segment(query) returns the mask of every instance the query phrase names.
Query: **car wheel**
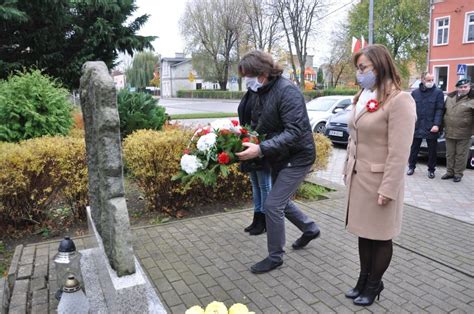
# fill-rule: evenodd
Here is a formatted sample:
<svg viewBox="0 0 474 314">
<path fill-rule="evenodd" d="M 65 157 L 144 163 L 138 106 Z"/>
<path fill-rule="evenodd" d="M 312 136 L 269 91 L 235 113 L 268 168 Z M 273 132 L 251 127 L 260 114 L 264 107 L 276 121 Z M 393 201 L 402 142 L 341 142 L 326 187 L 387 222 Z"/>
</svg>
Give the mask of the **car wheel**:
<svg viewBox="0 0 474 314">
<path fill-rule="evenodd" d="M 467 168 L 470 169 L 474 169 L 474 151 L 471 150 L 469 153 L 467 163 Z"/>
<path fill-rule="evenodd" d="M 325 128 L 326 123 L 325 122 L 321 122 L 317 124 L 314 129 L 313 132 L 317 133 L 321 133 L 324 134 L 326 127 Z"/>
</svg>

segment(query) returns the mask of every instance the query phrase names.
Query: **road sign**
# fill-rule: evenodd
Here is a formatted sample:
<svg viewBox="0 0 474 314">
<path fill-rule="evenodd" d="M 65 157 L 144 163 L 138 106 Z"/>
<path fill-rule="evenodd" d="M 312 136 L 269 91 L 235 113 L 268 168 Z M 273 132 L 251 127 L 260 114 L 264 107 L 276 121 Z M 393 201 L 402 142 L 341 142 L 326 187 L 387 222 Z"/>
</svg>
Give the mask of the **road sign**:
<svg viewBox="0 0 474 314">
<path fill-rule="evenodd" d="M 466 75 L 467 69 L 467 65 L 465 64 L 458 64 L 457 67 L 457 75 Z"/>
</svg>

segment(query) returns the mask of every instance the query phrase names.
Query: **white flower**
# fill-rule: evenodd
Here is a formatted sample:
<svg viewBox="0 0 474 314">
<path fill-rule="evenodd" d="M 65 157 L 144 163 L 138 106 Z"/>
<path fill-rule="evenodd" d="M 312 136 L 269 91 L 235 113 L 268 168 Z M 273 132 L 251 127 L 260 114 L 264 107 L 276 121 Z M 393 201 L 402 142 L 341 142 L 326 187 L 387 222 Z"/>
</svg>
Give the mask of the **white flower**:
<svg viewBox="0 0 474 314">
<path fill-rule="evenodd" d="M 210 123 L 212 129 L 215 130 L 221 130 L 226 129 L 230 130 L 235 127 L 234 126 L 231 120 L 227 119 L 219 119 Z"/>
<path fill-rule="evenodd" d="M 195 173 L 198 169 L 202 167 L 202 163 L 201 162 L 196 156 L 192 155 L 184 154 L 186 155 L 183 155 L 180 162 L 182 170 L 186 172 L 187 174 L 191 174 Z"/>
<path fill-rule="evenodd" d="M 250 314 L 250 313 L 246 305 L 239 303 L 237 303 L 233 305 L 229 308 L 228 314 Z"/>
<path fill-rule="evenodd" d="M 228 312 L 227 308 L 224 303 L 215 301 L 214 301 L 207 305 L 207 306 L 205 310 L 205 314 L 227 314 Z"/>
<path fill-rule="evenodd" d="M 200 137 L 197 143 L 197 146 L 198 150 L 205 152 L 207 151 L 215 144 L 217 135 L 214 133 L 209 133 Z"/>
<path fill-rule="evenodd" d="M 186 310 L 185 314 L 205 314 L 204 308 L 203 310 L 200 306 L 196 305 L 192 307 L 187 310 Z"/>
</svg>

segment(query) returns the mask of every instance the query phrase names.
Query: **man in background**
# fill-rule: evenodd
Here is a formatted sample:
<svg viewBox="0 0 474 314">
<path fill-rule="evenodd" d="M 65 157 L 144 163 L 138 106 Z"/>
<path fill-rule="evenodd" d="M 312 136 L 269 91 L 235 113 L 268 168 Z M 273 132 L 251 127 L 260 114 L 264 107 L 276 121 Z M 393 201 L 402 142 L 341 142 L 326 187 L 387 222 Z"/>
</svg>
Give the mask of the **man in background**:
<svg viewBox="0 0 474 314">
<path fill-rule="evenodd" d="M 422 81 L 417 89 L 412 92 L 412 96 L 416 103 L 417 118 L 415 126 L 415 130 L 409 158 L 409 168 L 406 175 L 413 175 L 416 167 L 416 163 L 422 140 L 425 139 L 428 147 L 428 178 L 432 179 L 435 178 L 435 171 L 437 156 L 437 141 L 443 116 L 444 108 L 444 99 L 443 92 L 434 83 L 434 76 L 430 73 L 423 73 L 421 77 Z"/>
<path fill-rule="evenodd" d="M 448 95 L 445 105 L 446 109 L 444 117 L 444 121 L 446 142 L 446 163 L 447 172 L 440 178 L 444 180 L 451 179 L 455 182 L 460 182 L 467 164 L 468 155 L 471 144 L 471 137 L 474 133 L 474 91 L 472 88 L 470 79 L 463 78 L 456 83 L 456 90 Z"/>
</svg>

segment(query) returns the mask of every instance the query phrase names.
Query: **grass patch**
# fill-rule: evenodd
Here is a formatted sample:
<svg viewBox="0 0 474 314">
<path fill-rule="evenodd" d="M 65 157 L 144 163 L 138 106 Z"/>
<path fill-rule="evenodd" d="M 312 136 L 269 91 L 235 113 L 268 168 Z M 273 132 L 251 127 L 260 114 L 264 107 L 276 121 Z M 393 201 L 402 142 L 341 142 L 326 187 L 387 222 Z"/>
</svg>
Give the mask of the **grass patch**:
<svg viewBox="0 0 474 314">
<path fill-rule="evenodd" d="M 307 182 L 303 182 L 305 183 L 301 184 L 296 193 L 296 198 L 306 200 L 310 200 L 310 201 L 326 199 L 328 198 L 325 194 L 328 192 L 334 191 L 333 190 L 323 186 Z"/>
<path fill-rule="evenodd" d="M 170 115 L 171 120 L 184 119 L 195 119 L 216 118 L 238 117 L 238 114 L 234 112 L 229 113 L 221 112 L 212 112 L 208 113 L 202 113 L 182 114 L 178 114 Z"/>
</svg>

